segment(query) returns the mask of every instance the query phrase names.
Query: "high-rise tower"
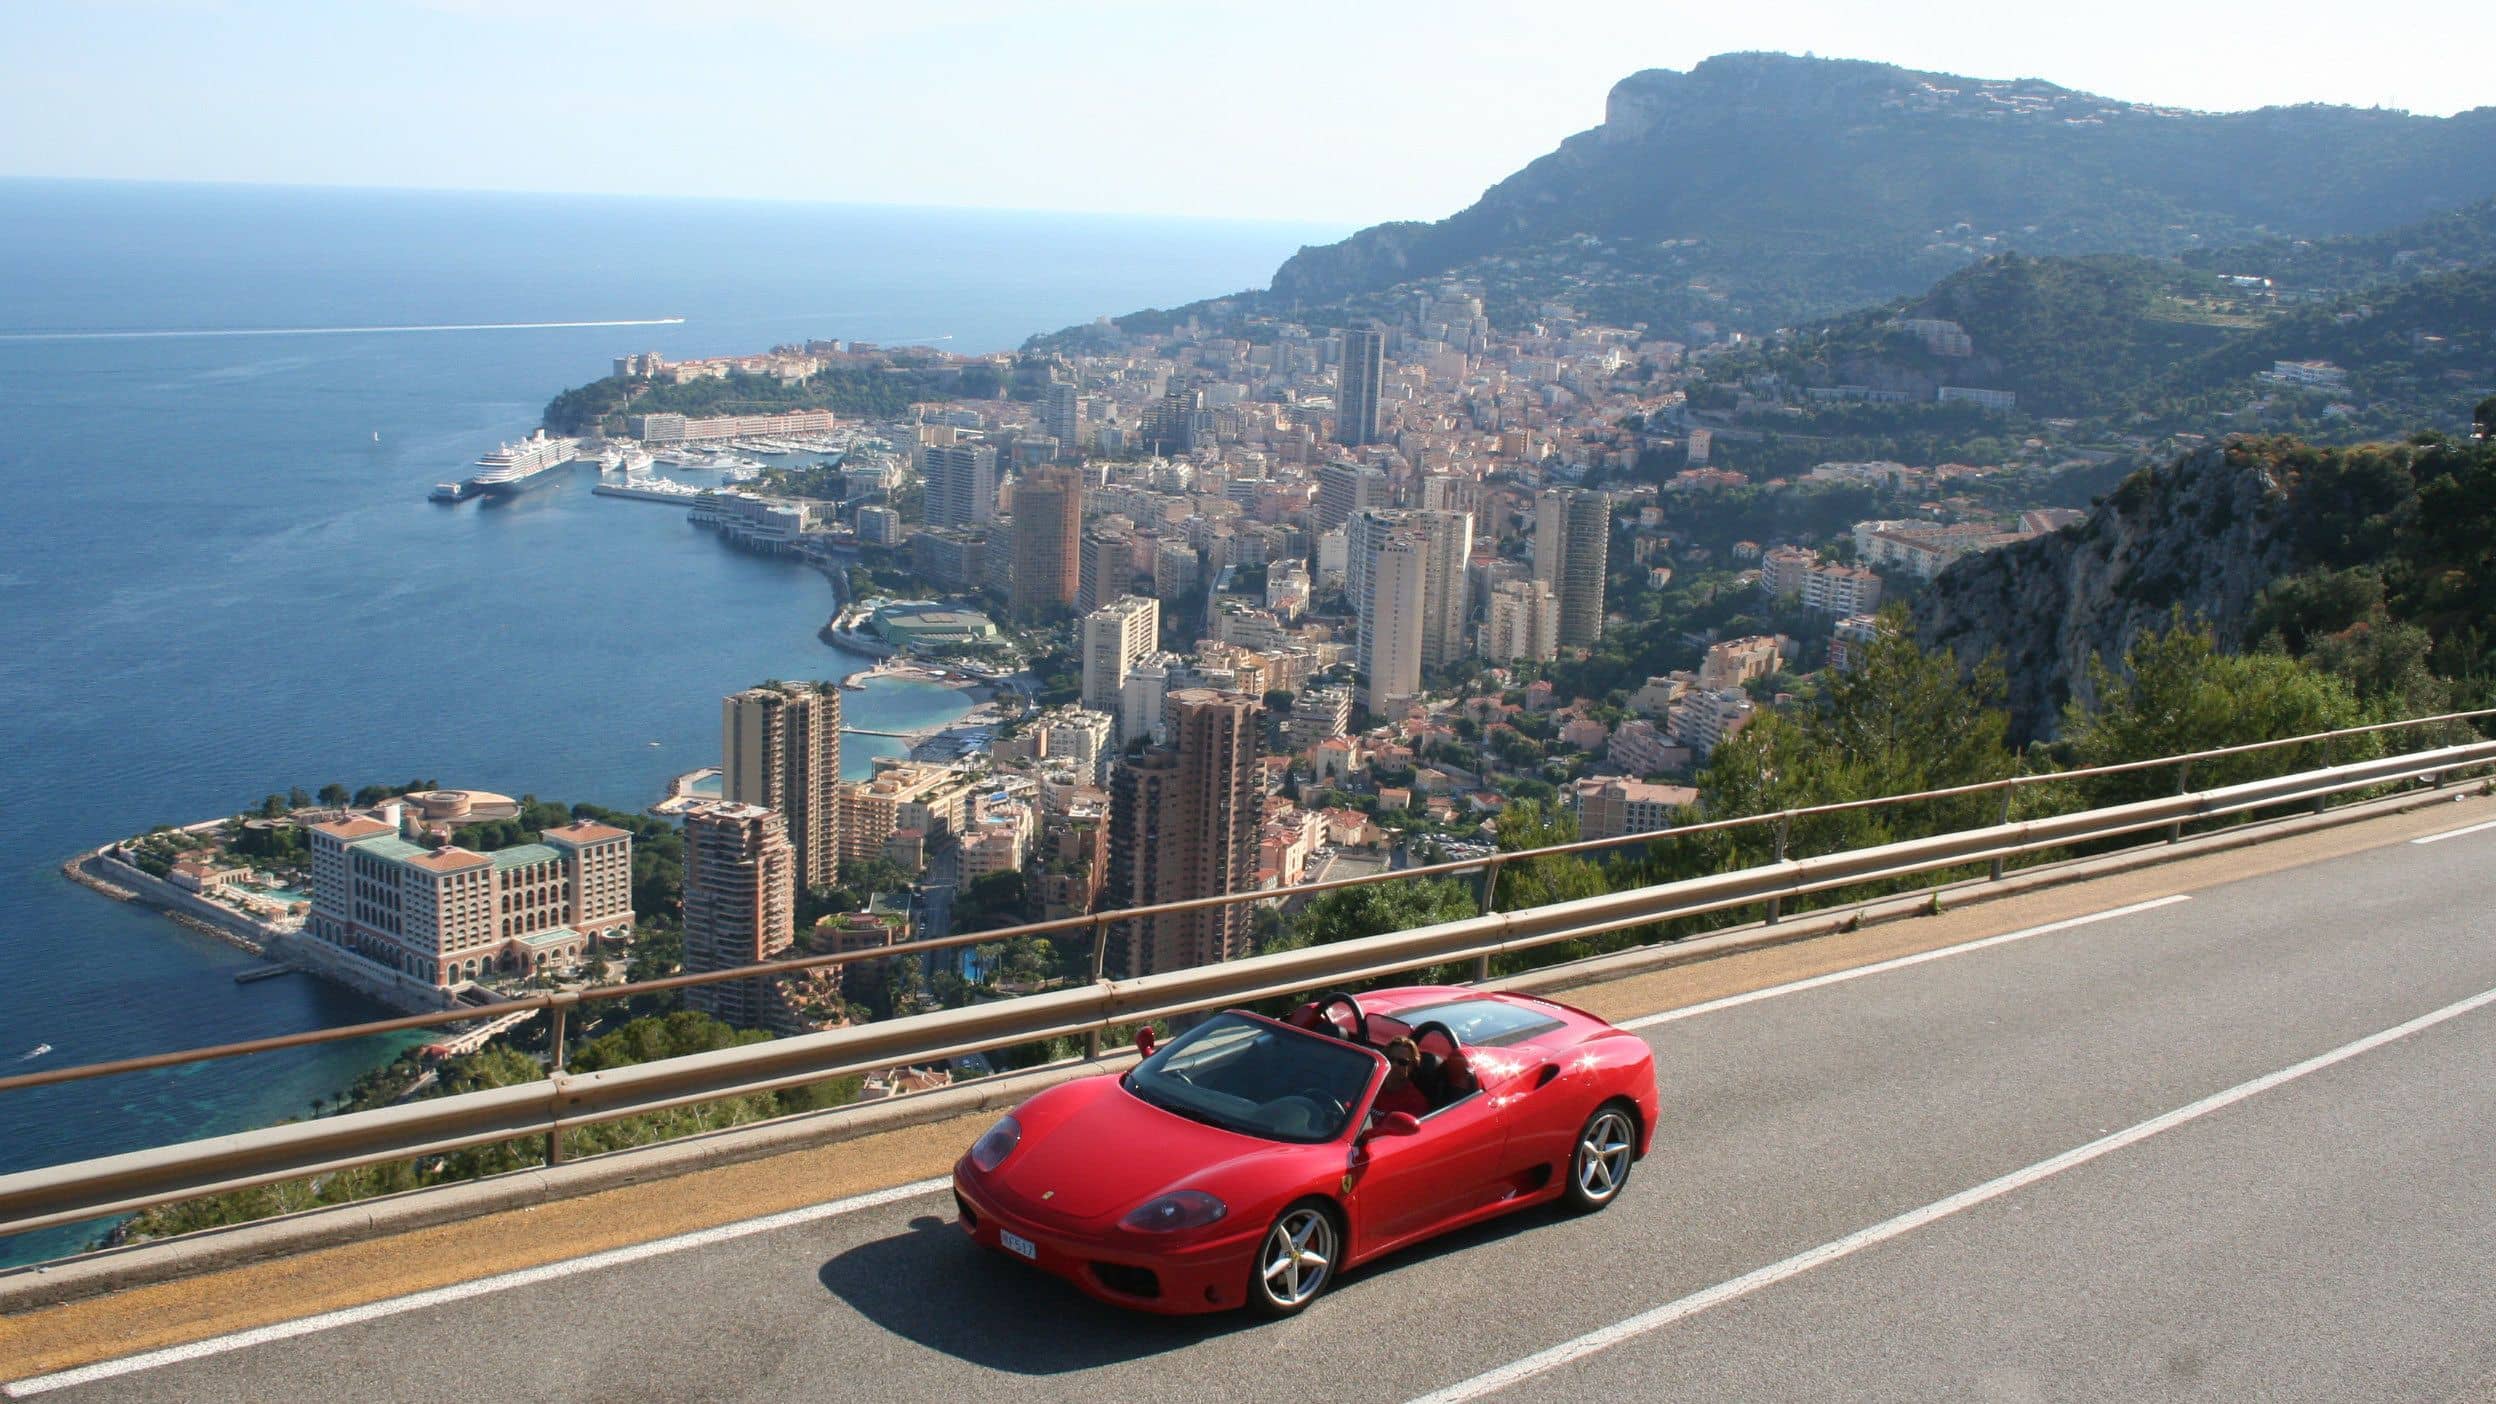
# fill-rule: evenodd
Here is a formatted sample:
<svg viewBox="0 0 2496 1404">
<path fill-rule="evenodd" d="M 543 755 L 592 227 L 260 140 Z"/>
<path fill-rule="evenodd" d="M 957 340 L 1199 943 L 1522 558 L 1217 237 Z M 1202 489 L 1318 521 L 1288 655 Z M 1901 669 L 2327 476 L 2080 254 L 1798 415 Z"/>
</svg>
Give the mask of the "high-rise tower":
<svg viewBox="0 0 2496 1404">
<path fill-rule="evenodd" d="M 1261 705 L 1248 695 L 1184 688 L 1165 698 L 1170 743 L 1126 758 L 1113 771 L 1109 877 L 1104 906 L 1140 907 L 1247 890 L 1255 880 L 1260 802 Z M 1250 926 L 1246 903 L 1126 920 L 1110 927 L 1107 969 L 1125 978 L 1235 958 L 1246 953 Z"/>
<path fill-rule="evenodd" d="M 1611 500 L 1605 492 L 1587 489 L 1557 488 L 1545 490 L 1537 497 L 1534 554 L 1534 577 L 1550 586 L 1560 605 L 1558 643 L 1564 646 L 1590 647 L 1598 641 L 1603 626 Z"/>
<path fill-rule="evenodd" d="M 1082 474 L 1073 467 L 1060 465 L 1036 468 L 1024 476 L 1015 490 L 1012 538 L 1011 612 L 1018 620 L 1035 621 L 1061 616 L 1076 604 L 1081 578 L 1080 538 L 1084 489 Z"/>
<path fill-rule="evenodd" d="M 995 520 L 998 482 L 997 452 L 993 446 L 980 443 L 929 445 L 921 451 L 921 471 L 924 484 L 923 518 L 930 527 L 957 527 L 984 524 Z"/>
<path fill-rule="evenodd" d="M 771 683 L 726 696 L 722 704 L 722 799 L 767 808 L 782 816 L 794 863 L 794 879 L 801 890 L 832 886 L 838 879 L 840 847 L 839 814 L 841 695 L 832 684 Z"/>
<path fill-rule="evenodd" d="M 1343 355 L 1339 376 L 1337 403 L 1338 417 L 1337 442 L 1356 447 L 1380 441 L 1381 434 L 1381 397 L 1384 374 L 1384 338 L 1376 331 L 1348 330 L 1342 333 Z"/>
<path fill-rule="evenodd" d="M 766 807 L 723 800 L 698 805 L 684 815 L 683 969 L 688 974 L 730 969 L 776 958 L 793 943 L 795 902 L 792 852 L 781 815 Z M 760 978 L 690 987 L 683 992 L 686 1007 L 736 1025 L 752 1027 L 773 1023 L 778 1012 L 767 981 Z"/>
</svg>

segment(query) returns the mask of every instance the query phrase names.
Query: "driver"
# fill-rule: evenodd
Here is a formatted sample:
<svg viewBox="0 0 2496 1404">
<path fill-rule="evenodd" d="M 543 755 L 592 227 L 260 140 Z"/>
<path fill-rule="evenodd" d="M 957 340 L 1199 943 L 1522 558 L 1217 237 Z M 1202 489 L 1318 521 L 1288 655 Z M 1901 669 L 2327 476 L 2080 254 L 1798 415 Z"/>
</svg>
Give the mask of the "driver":
<svg viewBox="0 0 2496 1404">
<path fill-rule="evenodd" d="M 1407 1112 L 1417 1118 L 1428 1114 L 1432 1108 L 1429 1099 L 1414 1082 L 1414 1074 L 1420 1063 L 1420 1049 L 1411 1037 L 1399 1037 L 1388 1043 L 1382 1050 L 1388 1061 L 1388 1072 L 1372 1105 L 1372 1114 L 1382 1117 L 1395 1112 Z"/>
</svg>

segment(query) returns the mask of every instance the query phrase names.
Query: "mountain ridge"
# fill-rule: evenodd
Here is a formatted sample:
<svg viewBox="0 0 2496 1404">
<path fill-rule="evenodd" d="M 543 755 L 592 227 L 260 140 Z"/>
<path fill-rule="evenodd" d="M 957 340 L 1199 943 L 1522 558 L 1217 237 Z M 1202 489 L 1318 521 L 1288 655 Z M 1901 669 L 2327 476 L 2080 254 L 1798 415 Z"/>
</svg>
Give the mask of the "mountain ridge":
<svg viewBox="0 0 2496 1404">
<path fill-rule="evenodd" d="M 1908 294 L 1987 252 L 2171 254 L 2265 237 L 2362 233 L 2406 223 L 2496 189 L 2496 107 L 2444 117 L 2310 104 L 2211 114 L 2103 98 L 2036 79 L 1980 80 L 1865 61 L 1750 53 L 1714 56 L 1687 71 L 1644 69 L 1613 85 L 1602 124 L 1571 136 L 1445 220 L 1388 222 L 1295 254 L 1278 269 L 1266 297 L 1281 304 L 1333 302 L 1498 258 L 1591 238 L 1651 289 L 1641 295 L 1652 317 L 1668 319 L 1722 307 L 1730 323 L 1760 330 L 1798 307 L 1826 313 Z M 1655 245 L 1696 239 L 1669 254 Z"/>
</svg>

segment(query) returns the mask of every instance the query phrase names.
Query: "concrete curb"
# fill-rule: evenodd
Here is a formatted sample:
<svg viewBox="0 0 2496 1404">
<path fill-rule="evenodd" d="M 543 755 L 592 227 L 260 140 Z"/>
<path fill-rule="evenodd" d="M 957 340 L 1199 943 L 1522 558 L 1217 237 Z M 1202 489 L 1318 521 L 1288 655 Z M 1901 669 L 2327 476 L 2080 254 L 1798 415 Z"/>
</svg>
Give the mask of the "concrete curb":
<svg viewBox="0 0 2496 1404">
<path fill-rule="evenodd" d="M 14 1313 L 369 1238 L 450 1223 L 1010 1106 L 1051 1085 L 1127 1066 L 1133 1055 L 1121 1049 L 1096 1062 L 1077 1060 L 980 1080 L 928 1093 L 846 1107 L 455 1185 L 433 1187 L 0 1272 L 0 1312 Z M 1944 907 L 1973 905 L 2298 836 L 2485 794 L 2475 786 L 2409 792 L 2349 806 L 2012 872 L 2002 880 L 1976 879 L 1724 931 L 1667 945 L 1623 951 L 1493 981 L 1488 987 L 1523 992 L 1558 991 L 1777 946 L 1929 913 L 1937 898 Z"/>
</svg>

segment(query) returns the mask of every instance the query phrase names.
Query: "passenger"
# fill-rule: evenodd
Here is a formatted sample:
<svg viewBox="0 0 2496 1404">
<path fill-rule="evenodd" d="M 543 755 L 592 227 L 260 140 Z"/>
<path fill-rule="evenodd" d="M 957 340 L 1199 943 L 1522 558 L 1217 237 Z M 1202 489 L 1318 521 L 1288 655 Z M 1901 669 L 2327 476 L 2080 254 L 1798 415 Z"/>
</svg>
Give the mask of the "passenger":
<svg viewBox="0 0 2496 1404">
<path fill-rule="evenodd" d="M 1389 1063 L 1387 1074 L 1373 1104 L 1373 1115 L 1380 1117 L 1400 1111 L 1409 1113 L 1417 1118 L 1428 1114 L 1433 1109 L 1428 1096 L 1415 1084 L 1414 1077 L 1421 1058 L 1419 1047 L 1410 1037 L 1399 1037 L 1386 1045 L 1383 1051 Z"/>
</svg>

